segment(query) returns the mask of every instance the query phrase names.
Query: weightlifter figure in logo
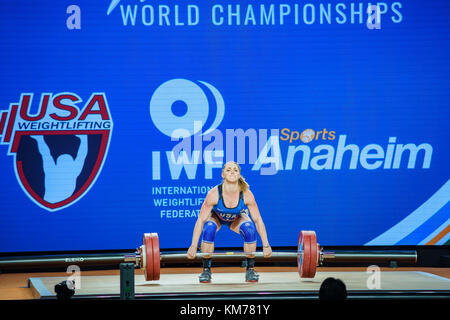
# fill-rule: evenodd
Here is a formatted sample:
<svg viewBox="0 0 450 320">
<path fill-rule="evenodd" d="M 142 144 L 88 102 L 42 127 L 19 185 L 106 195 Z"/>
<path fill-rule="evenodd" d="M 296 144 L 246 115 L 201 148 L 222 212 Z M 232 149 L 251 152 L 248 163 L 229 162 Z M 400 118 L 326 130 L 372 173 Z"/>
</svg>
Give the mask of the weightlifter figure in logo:
<svg viewBox="0 0 450 320">
<path fill-rule="evenodd" d="M 75 160 L 70 154 L 62 154 L 55 161 L 52 156 L 49 148 L 42 135 L 29 136 L 35 140 L 36 140 L 39 152 L 41 155 L 43 163 L 43 169 L 45 176 L 45 189 L 44 200 L 50 203 L 56 203 L 64 200 L 70 197 L 73 193 L 75 191 L 77 179 L 83 168 L 88 151 L 87 135 L 76 135 L 80 140 L 80 145 Z"/>
</svg>

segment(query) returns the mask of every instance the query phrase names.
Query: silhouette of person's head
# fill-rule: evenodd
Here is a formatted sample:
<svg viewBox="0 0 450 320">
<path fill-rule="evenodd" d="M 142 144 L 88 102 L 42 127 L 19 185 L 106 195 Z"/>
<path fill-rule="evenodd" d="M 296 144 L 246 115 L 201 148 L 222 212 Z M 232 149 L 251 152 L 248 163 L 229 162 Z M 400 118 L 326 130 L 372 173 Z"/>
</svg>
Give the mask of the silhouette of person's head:
<svg viewBox="0 0 450 320">
<path fill-rule="evenodd" d="M 74 161 L 74 160 L 71 155 L 67 154 L 62 154 L 64 155 L 60 155 L 57 159 L 56 164 L 58 167 L 62 167 L 69 166 L 73 165 Z"/>
<path fill-rule="evenodd" d="M 329 277 L 322 282 L 319 292 L 319 299 L 323 301 L 341 301 L 345 300 L 347 296 L 347 292 L 346 287 L 342 280 Z"/>
</svg>

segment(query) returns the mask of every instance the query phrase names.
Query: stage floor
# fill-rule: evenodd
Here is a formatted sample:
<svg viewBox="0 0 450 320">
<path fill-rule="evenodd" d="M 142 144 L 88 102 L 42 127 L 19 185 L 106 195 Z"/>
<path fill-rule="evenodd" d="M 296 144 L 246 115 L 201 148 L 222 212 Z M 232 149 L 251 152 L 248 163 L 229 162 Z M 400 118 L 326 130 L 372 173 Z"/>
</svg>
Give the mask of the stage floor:
<svg viewBox="0 0 450 320">
<path fill-rule="evenodd" d="M 300 279 L 297 272 L 259 272 L 260 278 L 259 283 L 245 283 L 244 278 L 244 272 L 218 273 L 213 272 L 212 283 L 206 284 L 198 283 L 198 273 L 161 274 L 160 280 L 147 282 L 142 274 L 136 273 L 135 278 L 135 292 L 136 298 L 172 298 L 218 296 L 233 296 L 256 295 L 260 298 L 263 294 L 273 297 L 280 296 L 308 294 L 317 297 L 322 281 L 329 277 L 341 279 L 346 285 L 349 297 L 354 293 L 374 294 L 391 292 L 404 293 L 432 292 L 437 293 L 441 292 L 445 297 L 450 295 L 450 279 L 426 272 L 420 271 L 381 271 L 378 276 L 373 274 L 359 271 L 344 271 L 318 272 L 314 279 Z M 97 276 L 82 276 L 80 282 L 80 288 L 75 290 L 75 298 L 95 298 L 103 297 L 116 298 L 120 296 L 120 275 L 99 275 Z M 67 279 L 67 277 L 33 277 L 28 280 L 28 285 L 31 289 L 35 298 L 55 298 L 54 288 L 55 285 Z M 377 276 L 379 280 L 378 288 L 372 288 L 377 285 Z"/>
</svg>

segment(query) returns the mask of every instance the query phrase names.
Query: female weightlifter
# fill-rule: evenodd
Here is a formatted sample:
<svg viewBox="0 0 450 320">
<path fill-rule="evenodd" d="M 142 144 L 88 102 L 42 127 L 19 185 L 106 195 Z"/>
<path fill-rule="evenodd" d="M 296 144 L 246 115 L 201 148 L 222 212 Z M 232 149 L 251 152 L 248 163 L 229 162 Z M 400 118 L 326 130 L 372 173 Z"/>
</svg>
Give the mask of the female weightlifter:
<svg viewBox="0 0 450 320">
<path fill-rule="evenodd" d="M 262 241 L 264 257 L 269 257 L 273 254 L 269 243 L 265 227 L 253 194 L 244 178 L 241 176 L 240 167 L 237 163 L 230 161 L 223 166 L 222 173 L 223 182 L 209 191 L 203 203 L 193 231 L 192 243 L 188 250 L 187 255 L 188 259 L 194 259 L 196 254 L 199 238 L 203 231 L 201 247 L 202 253 L 213 253 L 214 249 L 214 241 L 216 232 L 224 225 L 228 226 L 231 230 L 243 236 L 244 240 L 244 252 L 247 253 L 247 267 L 245 279 L 246 282 L 257 282 L 260 276 L 254 271 L 255 257 L 251 253 L 256 251 L 257 231 Z M 203 272 L 199 277 L 200 283 L 207 283 L 211 282 L 211 255 L 203 256 Z M 250 212 L 251 220 L 245 209 L 246 206 Z"/>
</svg>

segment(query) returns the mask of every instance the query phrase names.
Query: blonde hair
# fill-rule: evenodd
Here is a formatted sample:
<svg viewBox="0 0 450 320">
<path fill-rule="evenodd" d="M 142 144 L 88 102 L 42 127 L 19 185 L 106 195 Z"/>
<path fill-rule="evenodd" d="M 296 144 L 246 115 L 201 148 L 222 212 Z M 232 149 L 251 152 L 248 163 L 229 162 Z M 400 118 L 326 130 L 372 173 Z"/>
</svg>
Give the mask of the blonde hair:
<svg viewBox="0 0 450 320">
<path fill-rule="evenodd" d="M 222 172 L 225 170 L 226 165 L 231 163 L 237 166 L 240 176 L 238 180 L 238 184 L 240 188 L 241 191 L 245 192 L 249 189 L 249 185 L 241 174 L 241 169 L 240 165 L 236 162 L 232 161 L 229 161 L 223 165 Z"/>
</svg>

